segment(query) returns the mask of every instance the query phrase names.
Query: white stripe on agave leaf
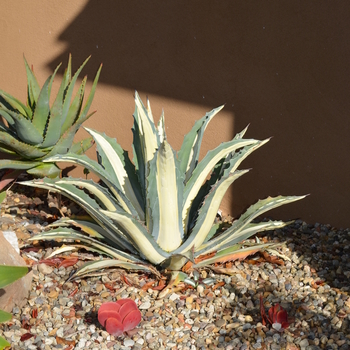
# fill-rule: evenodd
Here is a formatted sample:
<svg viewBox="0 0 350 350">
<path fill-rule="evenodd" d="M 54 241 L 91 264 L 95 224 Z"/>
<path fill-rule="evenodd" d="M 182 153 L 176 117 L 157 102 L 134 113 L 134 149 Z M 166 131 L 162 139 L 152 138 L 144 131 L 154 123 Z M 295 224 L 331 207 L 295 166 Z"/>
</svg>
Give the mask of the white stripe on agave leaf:
<svg viewBox="0 0 350 350">
<path fill-rule="evenodd" d="M 159 137 L 159 141 L 161 145 L 166 138 L 165 123 L 164 115 L 164 112 L 163 110 L 159 120 L 157 128 L 158 133 Z"/>
<path fill-rule="evenodd" d="M 137 115 L 139 130 L 142 146 L 144 152 L 144 162 L 145 164 L 152 159 L 155 152 L 158 147 L 158 139 L 156 129 L 154 123 L 148 115 L 147 111 L 142 102 L 137 92 L 135 92 L 135 111 Z"/>
<path fill-rule="evenodd" d="M 248 124 L 243 130 L 235 135 L 234 139 L 242 139 L 244 136 L 246 132 L 247 131 L 250 124 Z"/>
<path fill-rule="evenodd" d="M 117 200 L 124 210 L 129 213 L 136 216 L 138 215 L 136 211 L 133 207 L 131 203 L 126 197 L 122 191 L 119 183 L 117 179 L 114 182 L 110 175 L 105 171 L 101 165 L 87 157 L 87 156 L 83 154 L 81 155 L 70 153 L 64 155 L 60 155 L 52 156 L 42 161 L 47 162 L 68 162 L 76 164 L 83 166 L 93 173 L 97 175 L 109 188 L 115 196 Z"/>
<path fill-rule="evenodd" d="M 257 144 L 246 146 L 239 151 L 234 153 L 232 157 L 228 161 L 224 162 L 224 164 L 222 168 L 223 170 L 223 174 L 221 175 L 225 176 L 236 171 L 240 164 L 253 152 L 268 142 L 271 139 L 265 139 L 267 140 L 260 141 L 259 140 Z"/>
<path fill-rule="evenodd" d="M 161 248 L 170 253 L 181 245 L 184 235 L 182 224 L 181 209 L 182 204 L 183 182 L 183 174 L 178 169 L 178 161 L 174 152 L 168 142 L 165 139 L 156 153 L 154 159 L 149 163 L 150 169 L 150 174 L 148 178 L 147 199 L 151 212 L 151 222 L 149 226 L 151 230 L 152 235 Z"/>
<path fill-rule="evenodd" d="M 154 240 L 152 236 L 147 232 L 146 228 L 142 226 L 140 222 L 131 217 L 127 214 L 115 212 L 110 212 L 101 210 L 102 213 L 111 218 L 126 231 L 128 232 L 134 243 L 137 248 L 147 260 L 154 264 L 159 264 L 170 255 L 168 253 L 162 250 Z"/>
<path fill-rule="evenodd" d="M 198 250 L 199 248 L 205 240 L 211 229 L 220 206 L 222 200 L 227 191 L 228 187 L 238 178 L 244 174 L 248 172 L 248 170 L 244 170 L 240 171 L 237 171 L 227 177 L 222 179 L 217 185 L 213 186 L 211 190 L 204 200 L 204 203 L 200 209 L 196 223 L 189 236 L 181 247 L 173 253 L 178 253 L 182 254 L 189 250 L 194 249 L 194 251 Z"/>
<path fill-rule="evenodd" d="M 105 236 L 121 248 L 122 248 L 134 253 L 136 252 L 134 248 L 127 237 L 111 222 L 109 218 L 104 215 L 99 211 L 100 207 L 93 199 L 82 190 L 77 189 L 74 185 L 64 184 L 59 185 L 54 182 L 62 180 L 58 178 L 54 179 L 44 178 L 46 179 L 35 181 L 37 180 L 28 181 L 22 184 L 30 186 L 44 188 L 54 192 L 63 193 L 64 195 L 78 204 L 106 231 Z"/>
<path fill-rule="evenodd" d="M 66 252 L 69 252 L 74 251 L 79 249 L 74 245 L 68 245 L 70 246 L 63 245 L 63 246 L 58 248 L 54 251 L 48 256 L 47 255 L 46 259 L 49 259 L 53 257 Z"/>
<path fill-rule="evenodd" d="M 143 265 L 111 259 L 107 259 L 103 260 L 90 262 L 85 264 L 74 273 L 68 280 L 72 280 L 79 277 L 80 278 L 85 277 L 89 274 L 100 270 L 105 268 L 114 267 L 118 267 L 123 268 L 129 270 L 146 271 L 154 273 L 157 271 L 151 266 Z"/>
<path fill-rule="evenodd" d="M 98 238 L 104 238 L 103 233 L 104 235 L 104 230 L 98 225 L 88 221 L 80 220 L 76 220 L 67 218 L 63 218 L 59 220 L 45 227 L 48 227 L 46 228 L 57 227 L 62 227 L 73 226 L 77 227 L 81 229 L 91 237 Z"/>
<path fill-rule="evenodd" d="M 235 232 L 231 231 L 231 234 L 221 241 L 215 244 L 211 244 L 211 240 L 202 244 L 198 251 L 196 252 L 196 256 L 210 253 L 219 249 L 223 249 L 234 244 L 242 242 L 250 237 L 256 233 L 281 228 L 291 223 L 292 222 L 274 221 L 267 221 L 269 222 L 250 223 L 243 229 Z M 226 234 L 226 231 L 223 233 Z"/>
<path fill-rule="evenodd" d="M 118 181 L 123 192 L 131 202 L 138 214 L 140 218 L 145 214 L 141 205 L 142 197 L 136 175 L 133 171 L 133 169 L 126 169 L 126 164 L 124 151 L 115 139 L 111 138 L 106 135 L 85 127 L 85 131 L 89 132 L 94 139 L 97 145 L 97 149 L 99 156 L 99 161 L 105 169 L 107 173 L 112 173 Z M 133 177 L 135 183 L 131 185 L 130 181 Z M 133 191 L 137 189 L 137 194 Z M 131 163 L 130 161 L 129 166 L 130 167 Z"/>
<path fill-rule="evenodd" d="M 185 135 L 180 151 L 178 153 L 178 157 L 180 161 L 180 168 L 183 173 L 187 173 L 186 176 L 186 181 L 187 181 L 196 165 L 198 158 L 200 150 L 201 143 L 204 132 L 208 124 L 211 120 L 224 106 L 224 105 L 209 111 L 206 115 L 196 122 L 189 133 Z M 194 148 L 196 144 L 196 150 Z"/>
<path fill-rule="evenodd" d="M 191 177 L 187 183 L 185 187 L 184 194 L 184 202 L 182 214 L 184 225 L 186 228 L 191 204 L 193 200 L 196 196 L 201 186 L 214 166 L 219 161 L 228 154 L 236 150 L 245 146 L 258 143 L 258 141 L 253 139 L 248 139 L 246 140 L 234 140 L 227 142 L 223 143 L 219 146 L 213 150 L 208 152 L 207 154 L 198 165 L 193 172 Z"/>
<path fill-rule="evenodd" d="M 240 231 L 244 229 L 253 220 L 260 215 L 270 210 L 278 207 L 282 205 L 296 201 L 301 199 L 306 196 L 278 196 L 276 197 L 267 197 L 266 199 L 260 200 L 256 203 L 250 206 L 245 213 L 242 214 L 238 219 L 233 222 L 232 226 L 228 229 L 221 235 L 213 239 L 206 243 L 205 247 L 212 247 L 216 246 L 229 237 L 233 234 L 238 235 Z"/>
<path fill-rule="evenodd" d="M 104 254 L 108 255 L 112 257 L 126 261 L 143 262 L 133 255 L 129 254 L 125 252 L 96 240 L 96 239 L 86 236 L 72 229 L 62 228 L 54 229 L 34 236 L 29 239 L 30 241 L 39 240 L 50 240 L 63 239 L 83 242 L 104 252 Z"/>
<path fill-rule="evenodd" d="M 266 243 L 264 244 L 259 244 L 238 249 L 237 248 L 236 246 L 233 246 L 221 251 L 220 251 L 212 257 L 202 261 L 194 265 L 193 267 L 196 268 L 202 267 L 211 264 L 222 261 L 226 258 L 229 260 L 234 260 L 241 259 L 240 254 L 242 258 L 248 255 L 253 254 L 258 251 L 263 250 L 268 247 L 274 244 L 272 243 Z M 237 256 L 233 259 L 229 259 L 230 254 L 234 257 L 235 254 Z"/>
<path fill-rule="evenodd" d="M 107 194 L 108 194 L 103 187 L 102 187 L 91 180 L 74 179 L 74 180 L 67 180 L 63 178 L 55 183 L 58 184 L 70 184 L 75 186 L 84 188 L 94 195 L 98 200 L 102 202 L 106 209 L 112 211 L 117 210 L 117 208 L 110 199 Z M 104 191 L 101 190 L 103 189 Z"/>
</svg>

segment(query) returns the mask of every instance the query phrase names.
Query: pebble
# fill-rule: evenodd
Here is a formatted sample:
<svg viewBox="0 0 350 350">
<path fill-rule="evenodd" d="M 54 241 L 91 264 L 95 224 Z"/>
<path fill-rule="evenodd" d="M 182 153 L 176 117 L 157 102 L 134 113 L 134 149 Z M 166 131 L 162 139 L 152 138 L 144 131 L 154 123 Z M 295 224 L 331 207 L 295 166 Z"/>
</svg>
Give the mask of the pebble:
<svg viewBox="0 0 350 350">
<path fill-rule="evenodd" d="M 22 309 L 14 308 L 12 322 L 0 324 L 0 335 L 11 341 L 13 350 L 30 349 L 63 349 L 71 345 L 76 349 L 176 349 L 180 350 L 213 349 L 273 349 L 298 348 L 308 350 L 320 347 L 324 349 L 350 349 L 350 338 L 348 334 L 350 319 L 350 229 L 335 229 L 329 225 L 318 224 L 312 225 L 297 219 L 293 224 L 282 229 L 259 234 L 259 239 L 286 243 L 279 251 L 289 258 L 281 264 L 264 261 L 257 264 L 249 263 L 249 259 L 258 257 L 249 257 L 244 261 L 235 261 L 230 268 L 232 275 L 214 274 L 216 281 L 213 286 L 199 284 L 196 289 L 189 287 L 185 290 L 172 292 L 162 299 L 157 299 L 159 293 L 151 289 L 144 291 L 125 283 L 120 277 L 121 272 L 137 285 L 146 284 L 148 278 L 140 274 L 116 269 L 106 273 L 73 282 L 66 282 L 73 268 L 56 268 L 43 264 L 33 265 L 34 276 L 28 302 Z M 135 300 L 142 314 L 142 319 L 137 329 L 118 339 L 108 333 L 97 321 L 96 314 L 101 303 L 128 297 Z M 47 225 L 46 217 L 28 216 L 21 199 L 16 205 L 17 210 L 4 225 L 21 237 L 32 236 L 34 231 L 39 232 Z M 262 326 L 259 299 L 263 295 L 265 311 L 278 303 L 285 308 L 292 321 L 287 331 L 281 331 L 280 324 Z M 25 256 L 36 263 L 57 248 L 49 246 L 46 251 L 28 252 Z M 201 278 L 213 277 L 211 270 L 201 270 Z M 28 333 L 36 335 L 22 342 L 22 335 Z M 224 283 L 214 289 L 215 284 L 220 282 Z M 61 338 L 66 344 L 58 344 Z M 38 315 L 32 314 L 35 309 Z M 22 224 L 27 220 L 27 225 Z"/>
</svg>

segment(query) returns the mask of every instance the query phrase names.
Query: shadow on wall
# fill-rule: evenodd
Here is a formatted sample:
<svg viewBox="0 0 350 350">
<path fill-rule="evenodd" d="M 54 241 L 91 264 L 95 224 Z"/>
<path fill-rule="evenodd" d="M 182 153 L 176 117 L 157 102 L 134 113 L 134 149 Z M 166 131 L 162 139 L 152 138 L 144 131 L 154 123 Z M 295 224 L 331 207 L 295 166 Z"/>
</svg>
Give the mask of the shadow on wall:
<svg viewBox="0 0 350 350">
<path fill-rule="evenodd" d="M 86 68 L 90 78 L 94 76 L 93 68 L 103 61 L 104 67 L 100 82 L 206 106 L 209 110 L 225 102 L 226 109 L 235 115 L 235 133 L 251 122 L 251 127 L 248 136 L 263 139 L 270 136 L 275 138 L 244 163 L 245 167 L 253 167 L 255 172 L 240 179 L 233 189 L 236 202 L 231 209 L 234 214 L 241 211 L 244 206 L 268 195 L 313 193 L 303 203 L 276 210 L 274 215 L 285 218 L 302 216 L 306 221 L 319 221 L 350 226 L 346 210 L 342 210 L 350 195 L 348 150 L 350 149 L 348 112 L 350 108 L 349 89 L 350 24 L 348 17 L 350 2 L 340 2 L 301 2 L 260 3 L 248 1 L 197 1 L 185 2 L 123 1 L 107 0 L 103 2 L 89 1 L 83 10 L 57 39 L 67 43 L 67 50 L 48 65 L 53 70 L 60 61 L 66 62 L 69 51 L 73 54 L 74 62 L 81 62 L 92 53 L 92 62 Z"/>
</svg>

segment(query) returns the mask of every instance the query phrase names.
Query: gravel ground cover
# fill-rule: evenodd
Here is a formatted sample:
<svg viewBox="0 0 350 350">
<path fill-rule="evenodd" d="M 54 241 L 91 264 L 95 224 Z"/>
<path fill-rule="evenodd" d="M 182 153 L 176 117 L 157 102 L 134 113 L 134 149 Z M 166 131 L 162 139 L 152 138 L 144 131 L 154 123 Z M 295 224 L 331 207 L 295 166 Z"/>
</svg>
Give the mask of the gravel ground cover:
<svg viewBox="0 0 350 350">
<path fill-rule="evenodd" d="M 281 251 L 289 260 L 259 254 L 246 260 L 226 266 L 229 275 L 207 269 L 200 271 L 202 278 L 213 276 L 217 280 L 213 286 L 200 285 L 196 288 L 189 287 L 175 289 L 163 298 L 159 298 L 160 291 L 148 288 L 149 282 L 156 277 L 114 269 L 85 279 L 67 282 L 71 272 L 88 260 L 98 258 L 83 252 L 69 254 L 69 258 L 79 258 L 74 265 L 65 267 L 52 266 L 39 262 L 52 253 L 56 246 L 52 244 L 38 245 L 33 249 L 26 246 L 26 239 L 42 231 L 49 223 L 62 215 L 78 214 L 78 209 L 73 203 L 62 201 L 59 212 L 57 199 L 34 189 L 29 193 L 17 186 L 3 204 L 0 221 L 1 229 L 15 231 L 22 247 L 22 256 L 33 268 L 34 276 L 28 302 L 22 309 L 13 308 L 13 321 L 0 325 L 0 334 L 12 343 L 12 349 L 183 349 L 290 349 L 350 349 L 350 230 L 336 228 L 318 223 L 308 224 L 299 220 L 284 229 L 259 235 L 260 240 L 286 242 Z M 142 320 L 137 329 L 118 339 L 110 335 L 97 323 L 97 310 L 103 302 L 129 297 L 135 300 L 142 314 Z M 278 302 L 288 313 L 290 326 L 281 332 L 268 325 L 263 326 L 260 310 L 260 296 L 263 296 L 265 311 Z"/>
</svg>

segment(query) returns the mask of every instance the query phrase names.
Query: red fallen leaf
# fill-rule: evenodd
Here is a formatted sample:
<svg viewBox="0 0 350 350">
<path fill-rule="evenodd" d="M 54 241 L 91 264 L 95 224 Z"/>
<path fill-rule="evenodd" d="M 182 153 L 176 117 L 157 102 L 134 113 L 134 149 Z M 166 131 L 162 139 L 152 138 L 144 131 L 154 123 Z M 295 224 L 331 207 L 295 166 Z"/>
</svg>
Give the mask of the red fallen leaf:
<svg viewBox="0 0 350 350">
<path fill-rule="evenodd" d="M 25 341 L 33 337 L 35 337 L 35 335 L 30 333 L 26 333 L 22 335 L 20 339 L 20 341 Z"/>
<path fill-rule="evenodd" d="M 71 346 L 75 346 L 76 343 L 75 340 L 69 340 L 56 336 L 56 340 L 57 344 L 67 345 Z"/>
<path fill-rule="evenodd" d="M 69 297 L 73 297 L 78 291 L 78 287 L 76 287 L 69 295 Z"/>
<path fill-rule="evenodd" d="M 140 323 L 141 319 L 141 314 L 136 304 L 133 300 L 129 299 L 121 299 L 116 302 L 109 302 L 102 304 L 98 311 L 98 320 L 100 324 L 106 328 L 107 332 L 117 337 L 121 335 L 125 332 L 129 331 L 133 329 Z"/>
<path fill-rule="evenodd" d="M 113 287 L 114 286 L 108 283 L 105 283 L 104 286 L 111 291 L 114 291 L 116 289 Z"/>
<path fill-rule="evenodd" d="M 45 264 L 49 266 L 55 266 L 55 267 L 59 266 L 59 265 L 62 261 L 62 259 L 60 258 L 53 258 L 49 259 L 43 259 L 38 262 L 40 264 L 44 263 Z"/>
<path fill-rule="evenodd" d="M 146 291 L 150 288 L 155 284 L 155 281 L 153 280 L 151 281 L 150 281 L 144 284 L 141 289 L 145 291 Z"/>
<path fill-rule="evenodd" d="M 78 258 L 76 257 L 70 257 L 72 258 L 67 258 L 62 261 L 59 265 L 58 267 L 60 268 L 61 267 L 67 267 L 75 265 L 78 261 Z"/>
<path fill-rule="evenodd" d="M 32 312 L 32 318 L 36 318 L 38 314 L 38 310 L 37 309 L 33 309 Z"/>
<path fill-rule="evenodd" d="M 164 289 L 166 285 L 164 280 L 161 279 L 158 283 L 158 286 L 152 288 L 153 290 L 157 290 L 159 291 Z"/>
<path fill-rule="evenodd" d="M 125 275 L 121 274 L 121 276 L 123 279 L 123 280 L 127 285 L 132 286 L 133 286 L 133 282 L 127 277 Z"/>
<path fill-rule="evenodd" d="M 262 319 L 262 323 L 264 326 L 268 325 L 266 324 L 271 322 L 270 321 L 267 316 L 265 310 L 263 302 L 263 298 L 261 294 L 260 295 L 260 311 Z"/>
<path fill-rule="evenodd" d="M 220 287 L 226 284 L 224 283 L 226 282 L 221 281 L 223 282 L 219 282 L 212 287 L 212 290 L 215 290 Z"/>
<path fill-rule="evenodd" d="M 268 262 L 282 266 L 284 266 L 284 261 L 281 259 L 275 256 L 269 254 L 265 251 L 263 251 L 259 253 L 262 254 L 264 259 Z"/>
</svg>

